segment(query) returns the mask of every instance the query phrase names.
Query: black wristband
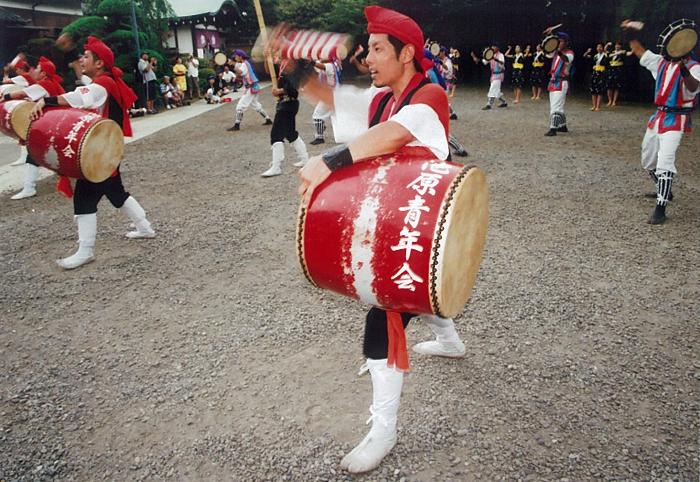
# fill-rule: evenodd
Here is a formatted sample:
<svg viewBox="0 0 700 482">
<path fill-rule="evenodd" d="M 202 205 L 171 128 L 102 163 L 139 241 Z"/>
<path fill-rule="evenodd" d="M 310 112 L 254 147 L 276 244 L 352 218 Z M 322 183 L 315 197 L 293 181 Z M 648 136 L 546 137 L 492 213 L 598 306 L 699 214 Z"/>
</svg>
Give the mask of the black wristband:
<svg viewBox="0 0 700 482">
<path fill-rule="evenodd" d="M 11 94 L 10 93 L 6 93 L 5 95 L 4 93 L 3 99 L 6 101 L 12 100 Z"/>
<path fill-rule="evenodd" d="M 59 106 L 57 96 L 49 96 L 51 97 L 46 97 L 44 98 L 44 102 L 46 106 Z"/>
<path fill-rule="evenodd" d="M 353 159 L 349 149 L 346 144 L 342 144 L 329 150 L 322 154 L 322 159 L 326 165 L 332 172 L 342 168 L 353 164 Z"/>
</svg>

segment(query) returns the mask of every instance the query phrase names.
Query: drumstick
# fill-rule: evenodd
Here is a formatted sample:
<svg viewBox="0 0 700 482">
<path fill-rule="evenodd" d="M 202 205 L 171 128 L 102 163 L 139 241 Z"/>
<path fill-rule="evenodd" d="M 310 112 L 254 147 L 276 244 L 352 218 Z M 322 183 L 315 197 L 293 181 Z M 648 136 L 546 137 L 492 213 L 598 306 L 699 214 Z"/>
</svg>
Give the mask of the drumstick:
<svg viewBox="0 0 700 482">
<path fill-rule="evenodd" d="M 263 43 L 263 45 L 267 45 L 268 43 L 267 33 L 264 19 L 262 9 L 260 4 L 260 0 L 254 0 L 255 9 Z M 264 53 L 265 58 L 269 71 L 272 83 L 273 89 L 277 89 L 277 77 L 271 53 L 268 51 Z"/>
<path fill-rule="evenodd" d="M 542 33 L 550 33 L 555 29 L 560 27 L 564 24 L 562 23 L 546 28 Z"/>
</svg>

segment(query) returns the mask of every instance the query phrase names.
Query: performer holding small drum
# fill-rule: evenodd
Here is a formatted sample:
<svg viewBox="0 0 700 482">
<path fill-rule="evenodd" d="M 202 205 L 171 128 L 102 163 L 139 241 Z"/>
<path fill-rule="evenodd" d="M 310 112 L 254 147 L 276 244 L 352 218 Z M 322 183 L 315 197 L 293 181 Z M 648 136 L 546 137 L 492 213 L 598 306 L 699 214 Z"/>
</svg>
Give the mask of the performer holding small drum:
<svg viewBox="0 0 700 482">
<path fill-rule="evenodd" d="M 401 165 L 400 153 L 407 149 L 418 149 L 425 160 L 413 161 L 417 169 L 455 170 L 454 165 L 440 162 L 448 158 L 449 108 L 445 91 L 425 78 L 422 64 L 424 39 L 420 27 L 408 16 L 377 6 L 365 7 L 369 35 L 367 63 L 374 87 L 363 91 L 349 86 L 336 89 L 313 80 L 303 86 L 304 93 L 316 100 L 321 100 L 331 108 L 334 131 L 338 141 L 350 141 L 311 159 L 301 171 L 302 212 L 313 213 L 315 189 L 321 196 L 326 186 L 344 185 L 351 179 L 325 182 L 329 176 L 368 166 L 369 177 L 378 191 L 372 190 L 357 208 L 351 255 L 356 271 L 350 271 L 361 291 L 370 291 L 362 300 L 371 301 L 372 267 L 378 259 L 369 253 L 375 234 L 368 234 L 358 225 L 366 221 L 372 227 L 381 216 L 379 203 L 385 188 L 388 199 L 396 199 L 387 183 Z M 368 435 L 341 461 L 341 467 L 353 473 L 365 472 L 376 468 L 396 444 L 396 426 L 404 373 L 408 368 L 404 329 L 414 314 L 373 307 L 366 316 L 364 351 L 367 360 L 361 372 L 370 371 L 374 397 L 370 408 L 372 425 Z M 465 348 L 456 331 L 452 319 L 431 315 L 423 315 L 438 339 L 416 345 L 413 350 L 424 354 L 451 357 L 464 357 Z M 417 294 L 412 291 L 411 271 L 407 261 L 395 275 L 383 279 L 395 290 L 412 300 Z M 410 230 L 406 226 L 404 240 L 390 239 L 398 244 L 389 250 L 402 260 L 414 250 L 424 249 L 413 244 Z M 413 222 L 427 209 L 416 199 L 411 215 L 400 212 L 400 218 Z M 419 179 L 430 180 L 442 175 L 426 171 Z M 406 194 L 415 193 L 404 183 L 398 183 L 396 189 L 407 189 Z M 389 155 L 390 159 L 368 161 L 372 156 Z M 341 244 L 335 244 L 327 249 L 342 250 Z M 315 248 L 306 253 L 310 256 L 320 253 Z M 387 306 L 374 300 L 373 305 Z M 300 228 L 301 244 L 304 229 Z M 314 234 L 307 240 L 313 243 Z M 416 189 L 423 190 L 415 181 Z M 319 202 L 320 209 L 327 204 Z M 346 258 L 344 252 L 337 257 Z M 337 223 L 328 221 L 327 226 Z"/>
<path fill-rule="evenodd" d="M 632 38 L 629 43 L 631 50 L 640 60 L 640 64 L 649 70 L 656 81 L 655 94 L 656 111 L 648 121 L 645 135 L 642 142 L 641 159 L 642 167 L 647 171 L 656 185 L 656 206 L 647 223 L 655 225 L 664 223 L 666 219 L 666 206 L 672 199 L 672 184 L 677 171 L 675 163 L 676 152 L 684 133 L 691 130 L 691 116 L 700 87 L 700 64 L 690 58 L 690 53 L 697 43 L 698 37 L 694 22 L 684 19 L 672 23 L 661 35 L 658 44 L 663 55 L 656 54 L 646 49 L 638 39 Z M 625 20 L 621 25 L 631 35 L 643 28 L 643 22 Z"/>
<path fill-rule="evenodd" d="M 564 32 L 559 32 L 556 34 L 557 44 L 556 50 L 549 52 L 545 44 L 553 43 L 551 37 L 547 39 L 543 43 L 543 48 L 546 54 L 552 58 L 552 65 L 550 71 L 550 79 L 548 87 L 550 104 L 550 129 L 544 136 L 556 136 L 558 132 L 568 132 L 565 110 L 565 105 L 569 87 L 569 74 L 572 63 L 574 59 L 574 52 L 569 48 L 570 38 L 568 34 Z M 550 27 L 544 31 L 550 34 L 555 27 Z"/>
<path fill-rule="evenodd" d="M 131 136 L 132 132 L 127 110 L 137 98 L 134 92 L 123 82 L 121 70 L 114 66 L 114 54 L 108 46 L 98 39 L 91 36 L 85 45 L 81 64 L 84 74 L 92 79 L 92 83 L 60 96 L 50 96 L 38 101 L 31 116 L 36 119 L 41 117 L 45 106 L 64 106 L 95 111 L 103 117 L 111 119 L 121 127 L 125 136 Z M 74 269 L 94 260 L 94 247 L 96 238 L 97 222 L 96 216 L 98 204 L 103 196 L 107 197 L 114 207 L 119 209 L 128 216 L 135 226 L 135 230 L 128 232 L 125 237 L 132 239 L 155 237 L 155 233 L 150 224 L 142 207 L 124 188 L 118 168 L 112 175 L 102 182 L 91 182 L 85 179 L 78 179 L 75 184 L 74 201 L 74 214 L 78 226 L 79 244 L 78 251 L 71 256 L 57 261 L 58 265 L 65 269 Z M 65 190 L 70 190 L 70 183 L 66 183 Z"/>
<path fill-rule="evenodd" d="M 485 50 L 481 62 L 485 65 L 489 65 L 491 70 L 490 85 L 489 91 L 487 95 L 487 103 L 481 110 L 490 110 L 498 97 L 501 103 L 497 106 L 502 108 L 508 105 L 506 100 L 502 93 L 501 87 L 505 76 L 505 56 L 499 51 L 499 47 L 494 43 L 491 47 Z M 472 58 L 475 63 L 479 62 L 478 57 L 472 52 Z"/>
<path fill-rule="evenodd" d="M 260 90 L 259 81 L 254 70 L 247 53 L 240 49 L 236 49 L 233 54 L 236 62 L 236 75 L 243 80 L 245 91 L 243 95 L 239 100 L 236 106 L 234 125 L 226 130 L 229 131 L 238 131 L 245 111 L 251 107 L 262 116 L 265 120 L 263 125 L 272 125 L 272 120 L 265 111 L 258 99 Z"/>
<path fill-rule="evenodd" d="M 62 78 L 56 74 L 56 68 L 53 62 L 47 58 L 42 56 L 39 60 L 38 66 L 32 73 L 33 84 L 28 86 L 21 90 L 3 95 L 2 101 L 7 101 L 25 99 L 32 101 L 36 101 L 45 97 L 62 95 L 65 91 L 61 85 Z M 26 153 L 26 147 L 24 147 L 26 161 L 25 168 L 23 189 L 10 198 L 16 200 L 32 197 L 36 195 L 36 184 L 39 173 L 39 168 L 35 161 L 31 160 Z"/>
</svg>

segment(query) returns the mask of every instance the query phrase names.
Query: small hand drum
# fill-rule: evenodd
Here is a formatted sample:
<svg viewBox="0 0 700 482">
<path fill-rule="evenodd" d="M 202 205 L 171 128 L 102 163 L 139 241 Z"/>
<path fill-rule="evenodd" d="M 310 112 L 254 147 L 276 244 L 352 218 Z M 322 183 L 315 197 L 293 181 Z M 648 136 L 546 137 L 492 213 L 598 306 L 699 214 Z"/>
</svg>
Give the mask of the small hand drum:
<svg viewBox="0 0 700 482">
<path fill-rule="evenodd" d="M 495 53 L 492 47 L 487 47 L 483 50 L 482 54 L 482 58 L 487 61 L 488 61 L 492 60 L 495 54 Z"/>
<path fill-rule="evenodd" d="M 440 46 L 438 42 L 432 42 L 430 45 L 429 49 L 432 55 L 437 56 L 439 55 L 440 51 Z"/>
<path fill-rule="evenodd" d="M 558 49 L 559 41 L 559 37 L 556 35 L 549 35 L 543 40 L 541 45 L 542 49 L 546 54 L 550 54 L 554 52 Z"/>
<path fill-rule="evenodd" d="M 698 41 L 698 35 L 695 22 L 688 19 L 680 19 L 672 23 L 663 30 L 658 39 L 658 46 L 662 55 L 671 60 L 678 60 L 688 55 L 695 47 Z"/>
<path fill-rule="evenodd" d="M 215 64 L 219 66 L 223 66 L 227 64 L 228 59 L 227 55 L 223 52 L 217 52 L 214 56 L 214 60 Z"/>
</svg>

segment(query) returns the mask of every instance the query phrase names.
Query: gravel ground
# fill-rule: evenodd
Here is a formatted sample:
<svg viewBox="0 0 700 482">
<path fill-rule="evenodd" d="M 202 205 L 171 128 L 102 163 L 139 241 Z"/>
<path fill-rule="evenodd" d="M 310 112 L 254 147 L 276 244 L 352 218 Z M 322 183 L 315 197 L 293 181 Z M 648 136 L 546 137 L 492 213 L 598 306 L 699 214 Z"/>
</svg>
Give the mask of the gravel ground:
<svg viewBox="0 0 700 482">
<path fill-rule="evenodd" d="M 74 251 L 76 234 L 70 203 L 53 192 L 53 181 L 40 182 L 38 198 L 15 203 L 5 194 L 0 205 L 2 277 L 0 340 L 0 481 L 59 480 L 353 480 L 338 467 L 341 456 L 363 437 L 370 396 L 369 377 L 358 377 L 365 306 L 310 287 L 297 265 L 293 241 L 297 207 L 293 150 L 288 145 L 285 175 L 263 181 L 259 176 L 269 163 L 269 128 L 250 110 L 239 133 L 227 133 L 234 105 L 202 115 L 127 146 L 123 174 L 127 187 L 144 205 L 159 234 L 155 240 L 131 241 L 123 237 L 129 222 L 105 200 L 101 205 L 96 262 L 74 272 L 61 272 L 52 261 Z M 468 349 L 462 361 L 412 357 L 412 370 L 405 383 L 398 445 L 380 468 L 359 480 L 698 480 L 699 291 L 700 165 L 700 135 L 687 135 L 678 153 L 679 175 L 667 225 L 652 227 L 644 223 L 654 204 L 641 196 L 652 185 L 639 166 L 639 147 L 651 106 L 625 106 L 592 114 L 586 97 L 569 99 L 569 134 L 545 139 L 549 106 L 543 100 L 482 113 L 487 86 L 460 89 L 453 105 L 461 118 L 451 127 L 489 177 L 492 205 L 488 242 L 473 299 L 456 322 Z M 307 141 L 312 139 L 311 106 L 304 104 L 297 123 Z M 419 322 L 409 326 L 409 344 L 429 338 L 429 329 Z M 264 106 L 272 113 L 272 98 L 264 96 Z"/>
</svg>

